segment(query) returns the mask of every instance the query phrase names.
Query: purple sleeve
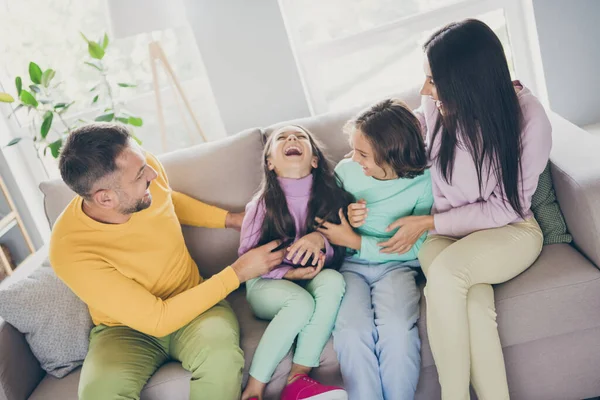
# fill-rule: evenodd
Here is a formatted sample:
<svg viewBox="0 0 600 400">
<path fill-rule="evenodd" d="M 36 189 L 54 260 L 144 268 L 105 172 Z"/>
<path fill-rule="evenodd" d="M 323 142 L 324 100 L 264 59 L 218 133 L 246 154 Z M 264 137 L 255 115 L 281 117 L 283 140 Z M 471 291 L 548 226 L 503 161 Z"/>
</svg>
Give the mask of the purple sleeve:
<svg viewBox="0 0 600 400">
<path fill-rule="evenodd" d="M 552 143 L 552 128 L 549 120 L 541 104 L 530 104 L 524 110 L 524 125 L 522 133 L 522 179 L 519 186 L 520 192 L 520 202 L 524 212 L 529 213 L 532 197 L 537 187 L 539 177 L 545 168 L 548 161 Z M 435 231 L 437 234 L 461 237 L 478 230 L 501 227 L 511 223 L 519 218 L 517 213 L 510 206 L 506 197 L 501 195 L 500 184 L 496 181 L 496 188 L 487 200 L 451 209 L 445 212 L 434 215 Z M 496 179 L 492 173 L 489 180 Z"/>
<path fill-rule="evenodd" d="M 333 248 L 325 236 L 322 235 L 324 240 L 325 246 L 325 265 L 327 265 L 331 263 L 333 259 L 334 255 L 334 250 Z"/>
<path fill-rule="evenodd" d="M 255 247 L 260 239 L 261 229 L 263 223 L 265 212 L 264 204 L 258 204 L 257 200 L 252 200 L 246 207 L 246 213 L 242 224 L 240 238 L 240 244 L 238 252 L 239 257 Z M 262 278 L 275 279 L 282 279 L 283 277 L 291 267 L 287 265 L 283 264 L 277 267 L 267 274 L 263 275 Z"/>
</svg>

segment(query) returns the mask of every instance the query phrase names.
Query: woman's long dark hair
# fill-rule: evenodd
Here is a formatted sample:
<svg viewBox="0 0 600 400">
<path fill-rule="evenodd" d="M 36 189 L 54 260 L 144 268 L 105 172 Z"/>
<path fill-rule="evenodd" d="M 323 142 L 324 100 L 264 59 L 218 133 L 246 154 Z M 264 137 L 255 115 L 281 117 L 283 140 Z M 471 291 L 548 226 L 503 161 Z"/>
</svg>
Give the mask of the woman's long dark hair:
<svg viewBox="0 0 600 400">
<path fill-rule="evenodd" d="M 451 184 L 456 146 L 463 146 L 471 155 L 476 167 L 480 193 L 486 180 L 493 174 L 501 185 L 501 194 L 507 198 L 511 207 L 522 217 L 523 211 L 519 195 L 519 179 L 521 175 L 521 142 L 522 112 L 511 79 L 507 62 L 501 42 L 493 31 L 481 21 L 468 19 L 461 22 L 450 24 L 434 33 L 424 45 L 432 76 L 443 111 L 437 121 L 429 148 L 429 156 L 438 159 L 444 181 Z M 432 155 L 432 149 L 438 135 L 442 135 L 438 154 Z M 487 168 L 487 177 L 482 176 Z"/>
<path fill-rule="evenodd" d="M 347 215 L 347 206 L 355 200 L 352 195 L 347 192 L 341 187 L 340 182 L 329 161 L 321 149 L 321 146 L 305 128 L 298 126 L 288 126 L 279 129 L 271 134 L 272 135 L 289 130 L 300 130 L 308 136 L 314 156 L 318 159 L 318 166 L 312 169 L 313 180 L 306 221 L 302 231 L 304 235 L 316 231 L 317 227 L 314 217 L 319 217 L 324 220 L 339 224 L 340 220 L 338 212 L 341 207 Z M 296 235 L 296 226 L 287 206 L 285 194 L 279 183 L 275 171 L 269 170 L 267 160 L 271 152 L 273 142 L 270 137 L 267 141 L 263 153 L 263 162 L 264 170 L 262 183 L 257 195 L 258 204 L 264 203 L 265 209 L 265 216 L 262 226 L 258 245 L 265 244 L 273 240 L 293 240 Z M 346 252 L 345 248 L 332 245 L 334 252 L 334 258 L 329 267 L 338 268 L 344 259 Z"/>
</svg>

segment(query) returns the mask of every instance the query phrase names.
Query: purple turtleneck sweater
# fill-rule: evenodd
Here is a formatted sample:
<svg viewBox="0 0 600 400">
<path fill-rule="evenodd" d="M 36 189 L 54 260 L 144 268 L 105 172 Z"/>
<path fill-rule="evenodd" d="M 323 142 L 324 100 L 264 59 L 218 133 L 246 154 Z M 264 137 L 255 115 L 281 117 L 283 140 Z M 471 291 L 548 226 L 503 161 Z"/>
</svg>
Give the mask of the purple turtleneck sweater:
<svg viewBox="0 0 600 400">
<path fill-rule="evenodd" d="M 279 183 L 284 192 L 289 211 L 294 220 L 296 228 L 296 234 L 295 241 L 301 238 L 306 230 L 305 226 L 313 180 L 312 173 L 306 177 L 298 179 L 282 178 L 278 178 Z M 265 205 L 254 198 L 246 207 L 246 211 L 241 230 L 241 240 L 238 252 L 240 256 L 256 246 L 261 236 L 261 230 L 265 214 Z M 290 261 L 284 258 L 284 263 L 277 267 L 268 274 L 262 276 L 263 278 L 280 279 L 295 265 Z M 334 252 L 332 247 L 329 243 L 324 237 L 326 253 L 325 265 L 331 262 Z"/>
</svg>

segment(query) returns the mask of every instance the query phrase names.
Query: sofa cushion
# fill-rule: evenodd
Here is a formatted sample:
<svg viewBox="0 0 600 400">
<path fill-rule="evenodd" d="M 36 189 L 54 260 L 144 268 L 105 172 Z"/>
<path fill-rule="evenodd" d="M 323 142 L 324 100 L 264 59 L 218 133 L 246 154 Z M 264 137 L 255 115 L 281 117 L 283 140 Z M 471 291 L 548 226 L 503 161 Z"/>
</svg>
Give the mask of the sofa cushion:
<svg viewBox="0 0 600 400">
<path fill-rule="evenodd" d="M 142 391 L 140 400 L 188 400 L 189 398 L 191 373 L 183 369 L 179 362 L 170 362 L 163 365 L 150 379 Z M 79 368 L 64 378 L 60 379 L 47 375 L 38 386 L 28 399 L 31 400 L 52 400 L 56 399 L 65 400 L 78 400 L 78 394 L 77 393 L 81 369 Z"/>
<path fill-rule="evenodd" d="M 93 325 L 86 305 L 55 275 L 53 270 L 45 263 L 32 272 L 29 276 L 16 281 L 0 291 L 0 316 L 18 330 L 24 334 L 33 354 L 38 360 L 42 368 L 50 374 L 59 378 L 64 376 L 82 364 L 87 353 L 89 342 L 89 333 Z"/>
<path fill-rule="evenodd" d="M 567 231 L 567 226 L 563 214 L 557 201 L 551 174 L 551 165 L 549 161 L 539 180 L 538 185 L 534 194 L 532 197 L 531 206 L 532 211 L 543 233 L 544 239 L 544 244 L 572 243 L 572 237 Z"/>
<path fill-rule="evenodd" d="M 594 328 L 600 327 L 600 271 L 571 246 L 566 244 L 544 246 L 541 255 L 533 265 L 521 274 L 508 282 L 495 286 L 495 299 L 501 343 L 504 348 Z M 421 305 L 421 317 L 418 323 L 422 342 L 422 368 L 433 366 L 434 362 L 426 332 L 426 303 L 423 295 Z"/>
</svg>

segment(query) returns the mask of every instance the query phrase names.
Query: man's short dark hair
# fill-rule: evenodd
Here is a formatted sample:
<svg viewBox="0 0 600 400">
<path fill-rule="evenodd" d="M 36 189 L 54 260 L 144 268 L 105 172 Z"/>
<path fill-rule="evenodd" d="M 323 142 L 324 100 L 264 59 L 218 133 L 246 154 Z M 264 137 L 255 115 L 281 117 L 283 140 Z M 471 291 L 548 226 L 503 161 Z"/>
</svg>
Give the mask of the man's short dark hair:
<svg viewBox="0 0 600 400">
<path fill-rule="evenodd" d="M 74 192 L 85 198 L 89 198 L 94 184 L 99 180 L 117 170 L 116 159 L 129 144 L 130 132 L 124 125 L 107 123 L 92 123 L 76 129 L 69 135 L 61 151 L 59 162 L 59 168 L 63 180 Z"/>
</svg>

